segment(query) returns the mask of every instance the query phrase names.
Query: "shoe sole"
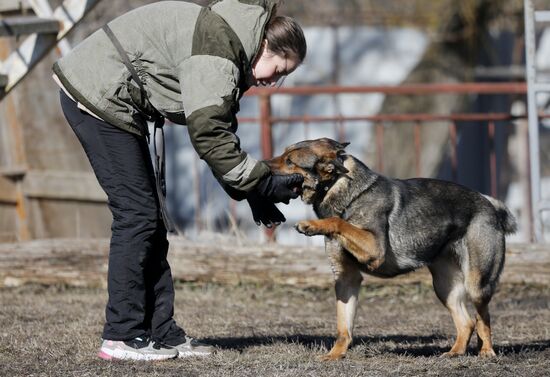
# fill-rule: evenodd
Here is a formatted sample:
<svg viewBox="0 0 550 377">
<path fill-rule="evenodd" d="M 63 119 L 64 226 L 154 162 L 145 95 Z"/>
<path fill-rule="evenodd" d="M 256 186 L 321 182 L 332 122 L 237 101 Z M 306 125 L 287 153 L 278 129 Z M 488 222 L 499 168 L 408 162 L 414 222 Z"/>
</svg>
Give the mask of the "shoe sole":
<svg viewBox="0 0 550 377">
<path fill-rule="evenodd" d="M 119 349 L 113 350 L 100 349 L 97 355 L 101 359 L 110 361 L 113 360 L 123 360 L 146 361 L 160 361 L 172 359 L 178 357 L 179 354 L 171 355 L 163 355 L 147 354 L 143 354 L 135 352 L 127 351 Z"/>
<path fill-rule="evenodd" d="M 196 356 L 197 357 L 204 357 L 212 355 L 212 352 L 200 352 L 192 351 L 184 352 L 178 351 L 178 358 L 184 358 Z"/>
</svg>

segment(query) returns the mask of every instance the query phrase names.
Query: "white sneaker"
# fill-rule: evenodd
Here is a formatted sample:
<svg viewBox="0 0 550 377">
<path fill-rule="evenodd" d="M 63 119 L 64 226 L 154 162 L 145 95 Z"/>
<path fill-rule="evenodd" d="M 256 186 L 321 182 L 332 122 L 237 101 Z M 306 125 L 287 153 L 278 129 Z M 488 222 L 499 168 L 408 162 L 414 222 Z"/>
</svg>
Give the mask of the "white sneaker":
<svg viewBox="0 0 550 377">
<path fill-rule="evenodd" d="M 179 355 L 176 349 L 165 346 L 158 342 L 151 341 L 148 337 L 138 337 L 131 340 L 125 341 L 103 340 L 101 347 L 97 356 L 105 360 L 141 360 L 146 361 L 165 360 L 175 358 Z"/>
</svg>

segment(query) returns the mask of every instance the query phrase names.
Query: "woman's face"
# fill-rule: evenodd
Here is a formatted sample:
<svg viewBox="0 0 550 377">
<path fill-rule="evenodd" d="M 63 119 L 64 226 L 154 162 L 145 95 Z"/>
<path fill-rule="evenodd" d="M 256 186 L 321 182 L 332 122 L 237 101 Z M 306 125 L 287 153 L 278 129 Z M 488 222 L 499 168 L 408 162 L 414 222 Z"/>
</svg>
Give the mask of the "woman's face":
<svg viewBox="0 0 550 377">
<path fill-rule="evenodd" d="M 282 57 L 271 52 L 268 47 L 267 43 L 264 39 L 261 50 L 258 55 L 258 57 L 252 65 L 252 72 L 253 80 L 252 85 L 257 86 L 269 86 L 274 87 L 278 81 L 295 70 L 300 63 L 291 58 L 287 57 Z"/>
</svg>

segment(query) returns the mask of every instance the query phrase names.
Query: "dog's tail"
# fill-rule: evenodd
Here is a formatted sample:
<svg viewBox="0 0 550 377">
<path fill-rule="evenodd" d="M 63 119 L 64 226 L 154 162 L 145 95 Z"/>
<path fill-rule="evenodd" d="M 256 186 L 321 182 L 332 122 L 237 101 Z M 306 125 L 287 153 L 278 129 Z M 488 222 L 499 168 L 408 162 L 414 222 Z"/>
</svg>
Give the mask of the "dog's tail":
<svg viewBox="0 0 550 377">
<path fill-rule="evenodd" d="M 483 195 L 493 206 L 496 209 L 498 221 L 504 230 L 505 234 L 511 234 L 517 232 L 517 222 L 515 218 L 509 210 L 504 203 L 492 197 L 487 195 Z"/>
</svg>

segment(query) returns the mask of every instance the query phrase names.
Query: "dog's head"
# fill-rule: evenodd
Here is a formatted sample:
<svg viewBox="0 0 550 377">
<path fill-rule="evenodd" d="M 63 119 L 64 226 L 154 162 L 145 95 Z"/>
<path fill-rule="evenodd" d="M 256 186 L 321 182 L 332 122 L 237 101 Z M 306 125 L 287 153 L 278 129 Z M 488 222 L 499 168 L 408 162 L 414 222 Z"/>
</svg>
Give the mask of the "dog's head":
<svg viewBox="0 0 550 377">
<path fill-rule="evenodd" d="M 279 174 L 283 175 L 296 173 L 301 174 L 304 178 L 303 186 L 299 188 L 302 200 L 307 204 L 311 204 L 318 195 L 324 195 L 324 191 L 334 183 L 337 179 L 349 172 L 344 166 L 343 162 L 345 158 L 345 147 L 350 143 L 340 143 L 328 138 L 321 138 L 323 139 L 308 140 L 297 143 L 286 148 L 283 154 L 270 160 L 266 161 L 271 169 L 273 174 Z"/>
</svg>

